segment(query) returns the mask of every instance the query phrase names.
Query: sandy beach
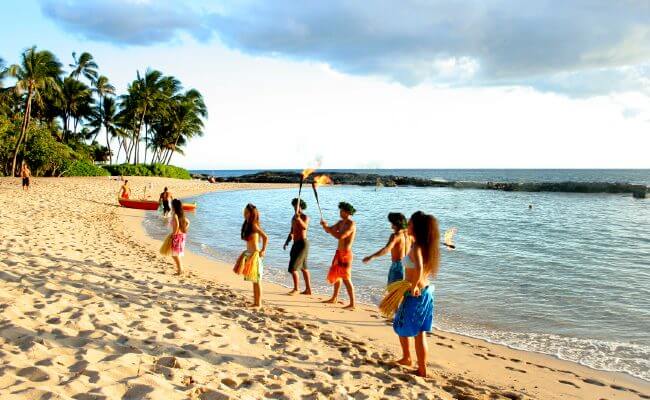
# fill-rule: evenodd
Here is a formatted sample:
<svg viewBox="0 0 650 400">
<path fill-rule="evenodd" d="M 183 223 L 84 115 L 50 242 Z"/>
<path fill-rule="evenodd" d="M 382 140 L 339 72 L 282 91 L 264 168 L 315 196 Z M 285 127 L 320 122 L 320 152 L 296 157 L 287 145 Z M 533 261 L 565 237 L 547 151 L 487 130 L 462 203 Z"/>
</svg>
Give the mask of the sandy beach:
<svg viewBox="0 0 650 400">
<path fill-rule="evenodd" d="M 232 273 L 232 266 L 190 253 L 183 259 L 190 272 L 182 278 L 173 275 L 172 260 L 158 255 L 159 242 L 146 236 L 142 227 L 144 212 L 117 207 L 118 181 L 104 178 L 36 178 L 29 193 L 20 192 L 19 179 L 0 178 L 0 301 L 0 392 L 2 399 L 329 399 L 373 399 L 378 398 L 421 399 L 650 399 L 650 383 L 621 374 L 599 371 L 548 356 L 516 350 L 468 337 L 437 331 L 429 336 L 429 378 L 422 379 L 391 363 L 399 353 L 398 341 L 390 326 L 379 315 L 374 306 L 362 305 L 352 312 L 319 303 L 321 296 L 287 296 L 287 288 L 264 282 L 265 305 L 260 311 L 244 307 L 251 297 L 251 285 Z M 211 191 L 249 188 L 266 189 L 278 186 L 249 184 L 211 184 L 200 181 L 129 177 L 135 199 L 150 182 L 155 196 L 167 185 L 176 196 L 189 196 Z"/>
</svg>

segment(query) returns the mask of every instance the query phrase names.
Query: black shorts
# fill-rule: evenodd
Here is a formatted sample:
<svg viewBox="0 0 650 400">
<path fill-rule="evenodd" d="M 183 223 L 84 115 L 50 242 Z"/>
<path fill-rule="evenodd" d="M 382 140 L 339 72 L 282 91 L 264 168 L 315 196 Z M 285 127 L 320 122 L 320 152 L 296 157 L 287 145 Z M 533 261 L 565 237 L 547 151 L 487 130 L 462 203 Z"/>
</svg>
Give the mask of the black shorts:
<svg viewBox="0 0 650 400">
<path fill-rule="evenodd" d="M 290 252 L 290 260 L 288 270 L 290 272 L 295 272 L 301 270 L 307 270 L 307 260 L 309 249 L 309 242 L 306 240 L 298 240 L 293 242 Z"/>
<path fill-rule="evenodd" d="M 30 178 L 28 177 L 24 177 L 26 178 L 22 178 L 22 186 L 25 187 L 29 187 L 30 183 Z"/>
<path fill-rule="evenodd" d="M 162 201 L 163 210 L 166 214 L 167 213 L 171 211 L 170 204 L 170 203 L 167 199 L 166 201 Z"/>
</svg>

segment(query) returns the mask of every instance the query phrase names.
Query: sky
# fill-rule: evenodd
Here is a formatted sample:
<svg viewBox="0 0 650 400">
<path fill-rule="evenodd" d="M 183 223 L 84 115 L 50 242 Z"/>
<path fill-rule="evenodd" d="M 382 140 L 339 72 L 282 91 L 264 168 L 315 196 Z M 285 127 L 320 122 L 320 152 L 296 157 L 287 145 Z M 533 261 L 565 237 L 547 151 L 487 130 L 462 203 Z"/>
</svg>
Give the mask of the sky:
<svg viewBox="0 0 650 400">
<path fill-rule="evenodd" d="M 139 72 L 151 67 L 178 78 L 186 88 L 197 88 L 204 96 L 209 113 L 204 136 L 189 143 L 185 156 L 175 156 L 172 163 L 192 169 L 237 169 L 302 168 L 322 161 L 321 168 L 650 168 L 650 3 L 646 0 L 597 1 L 441 0 L 364 1 L 340 0 L 298 2 L 289 0 L 187 1 L 155 0 L 25 0 L 0 4 L 4 22 L 0 25 L 0 56 L 9 64 L 17 62 L 22 51 L 32 46 L 53 51 L 66 66 L 72 62 L 71 52 L 89 51 L 120 93 Z"/>
</svg>

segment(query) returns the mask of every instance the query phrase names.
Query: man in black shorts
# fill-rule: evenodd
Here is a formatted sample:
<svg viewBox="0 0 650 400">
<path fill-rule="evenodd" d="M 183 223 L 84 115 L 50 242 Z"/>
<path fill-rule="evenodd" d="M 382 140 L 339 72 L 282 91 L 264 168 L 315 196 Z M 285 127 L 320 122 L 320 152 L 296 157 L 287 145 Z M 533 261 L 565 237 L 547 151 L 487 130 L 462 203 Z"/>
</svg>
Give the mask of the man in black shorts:
<svg viewBox="0 0 650 400">
<path fill-rule="evenodd" d="M 21 168 L 22 187 L 25 192 L 29 189 L 30 182 L 31 172 L 29 168 L 25 162 L 23 161 Z"/>
<path fill-rule="evenodd" d="M 160 194 L 159 201 L 160 204 L 162 204 L 163 210 L 163 217 L 167 217 L 171 210 L 171 201 L 173 198 L 171 193 L 169 192 L 167 187 L 164 187 L 164 191 Z"/>
<path fill-rule="evenodd" d="M 310 276 L 307 265 L 307 260 L 309 248 L 309 243 L 307 239 L 307 231 L 309 223 L 309 217 L 303 213 L 307 206 L 303 200 L 300 200 L 300 207 L 298 207 L 298 199 L 294 198 L 291 203 L 295 212 L 291 225 L 291 231 L 283 247 L 286 251 L 287 246 L 293 239 L 293 244 L 290 251 L 290 259 L 288 271 L 292 276 L 294 286 L 292 291 L 288 294 L 293 295 L 297 294 L 299 290 L 298 278 L 298 271 L 301 271 L 305 282 L 306 289 L 300 294 L 310 295 L 311 291 Z"/>
</svg>

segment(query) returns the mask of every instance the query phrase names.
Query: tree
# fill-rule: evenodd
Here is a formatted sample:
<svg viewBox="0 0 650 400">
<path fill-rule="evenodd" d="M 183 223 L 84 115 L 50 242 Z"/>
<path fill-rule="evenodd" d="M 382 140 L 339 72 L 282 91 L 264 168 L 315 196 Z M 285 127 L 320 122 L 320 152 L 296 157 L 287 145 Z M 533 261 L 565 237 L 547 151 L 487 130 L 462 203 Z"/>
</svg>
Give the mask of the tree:
<svg viewBox="0 0 650 400">
<path fill-rule="evenodd" d="M 94 102 L 91 89 L 83 83 L 71 77 L 66 77 L 63 81 L 60 92 L 59 100 L 58 104 L 63 122 L 64 140 L 72 132 L 75 136 L 77 132 L 77 127 L 80 119 L 88 117 L 92 114 L 92 105 Z M 70 129 L 70 118 L 73 122 L 73 130 Z"/>
<path fill-rule="evenodd" d="M 106 97 L 102 103 L 102 106 L 95 111 L 90 121 L 90 126 L 94 129 L 90 132 L 95 135 L 95 139 L 102 128 L 106 130 L 106 144 L 108 151 L 108 155 L 109 163 L 112 163 L 112 155 L 110 143 L 111 138 L 119 136 L 118 116 L 117 105 L 114 99 L 110 97 Z"/>
<path fill-rule="evenodd" d="M 62 73 L 61 68 L 61 64 L 51 52 L 47 51 L 37 51 L 35 46 L 23 52 L 21 59 L 21 63 L 12 65 L 8 70 L 8 74 L 16 79 L 15 89 L 18 94 L 26 93 L 24 104 L 24 114 L 20 134 L 14 150 L 11 174 L 15 176 L 16 170 L 16 163 L 18 154 L 25 139 L 26 132 L 30 121 L 32 101 L 35 99 L 40 101 L 40 95 L 41 91 L 47 88 L 57 89 L 57 77 Z"/>
<path fill-rule="evenodd" d="M 101 111 L 103 107 L 103 100 L 106 96 L 115 94 L 115 87 L 109 83 L 109 79 L 101 74 L 93 83 L 94 88 L 93 91 L 98 95 L 98 105 L 97 109 Z M 100 132 L 101 131 L 97 131 L 93 140 L 94 142 Z M 113 107 L 115 107 L 115 103 L 113 103 Z"/>
<path fill-rule="evenodd" d="M 98 74 L 97 70 L 98 66 L 95 62 L 93 56 L 87 52 L 83 52 L 77 60 L 76 52 L 72 53 L 74 64 L 69 65 L 72 69 L 70 77 L 78 80 L 79 76 L 82 75 L 88 79 L 92 84 L 97 78 Z"/>
</svg>

